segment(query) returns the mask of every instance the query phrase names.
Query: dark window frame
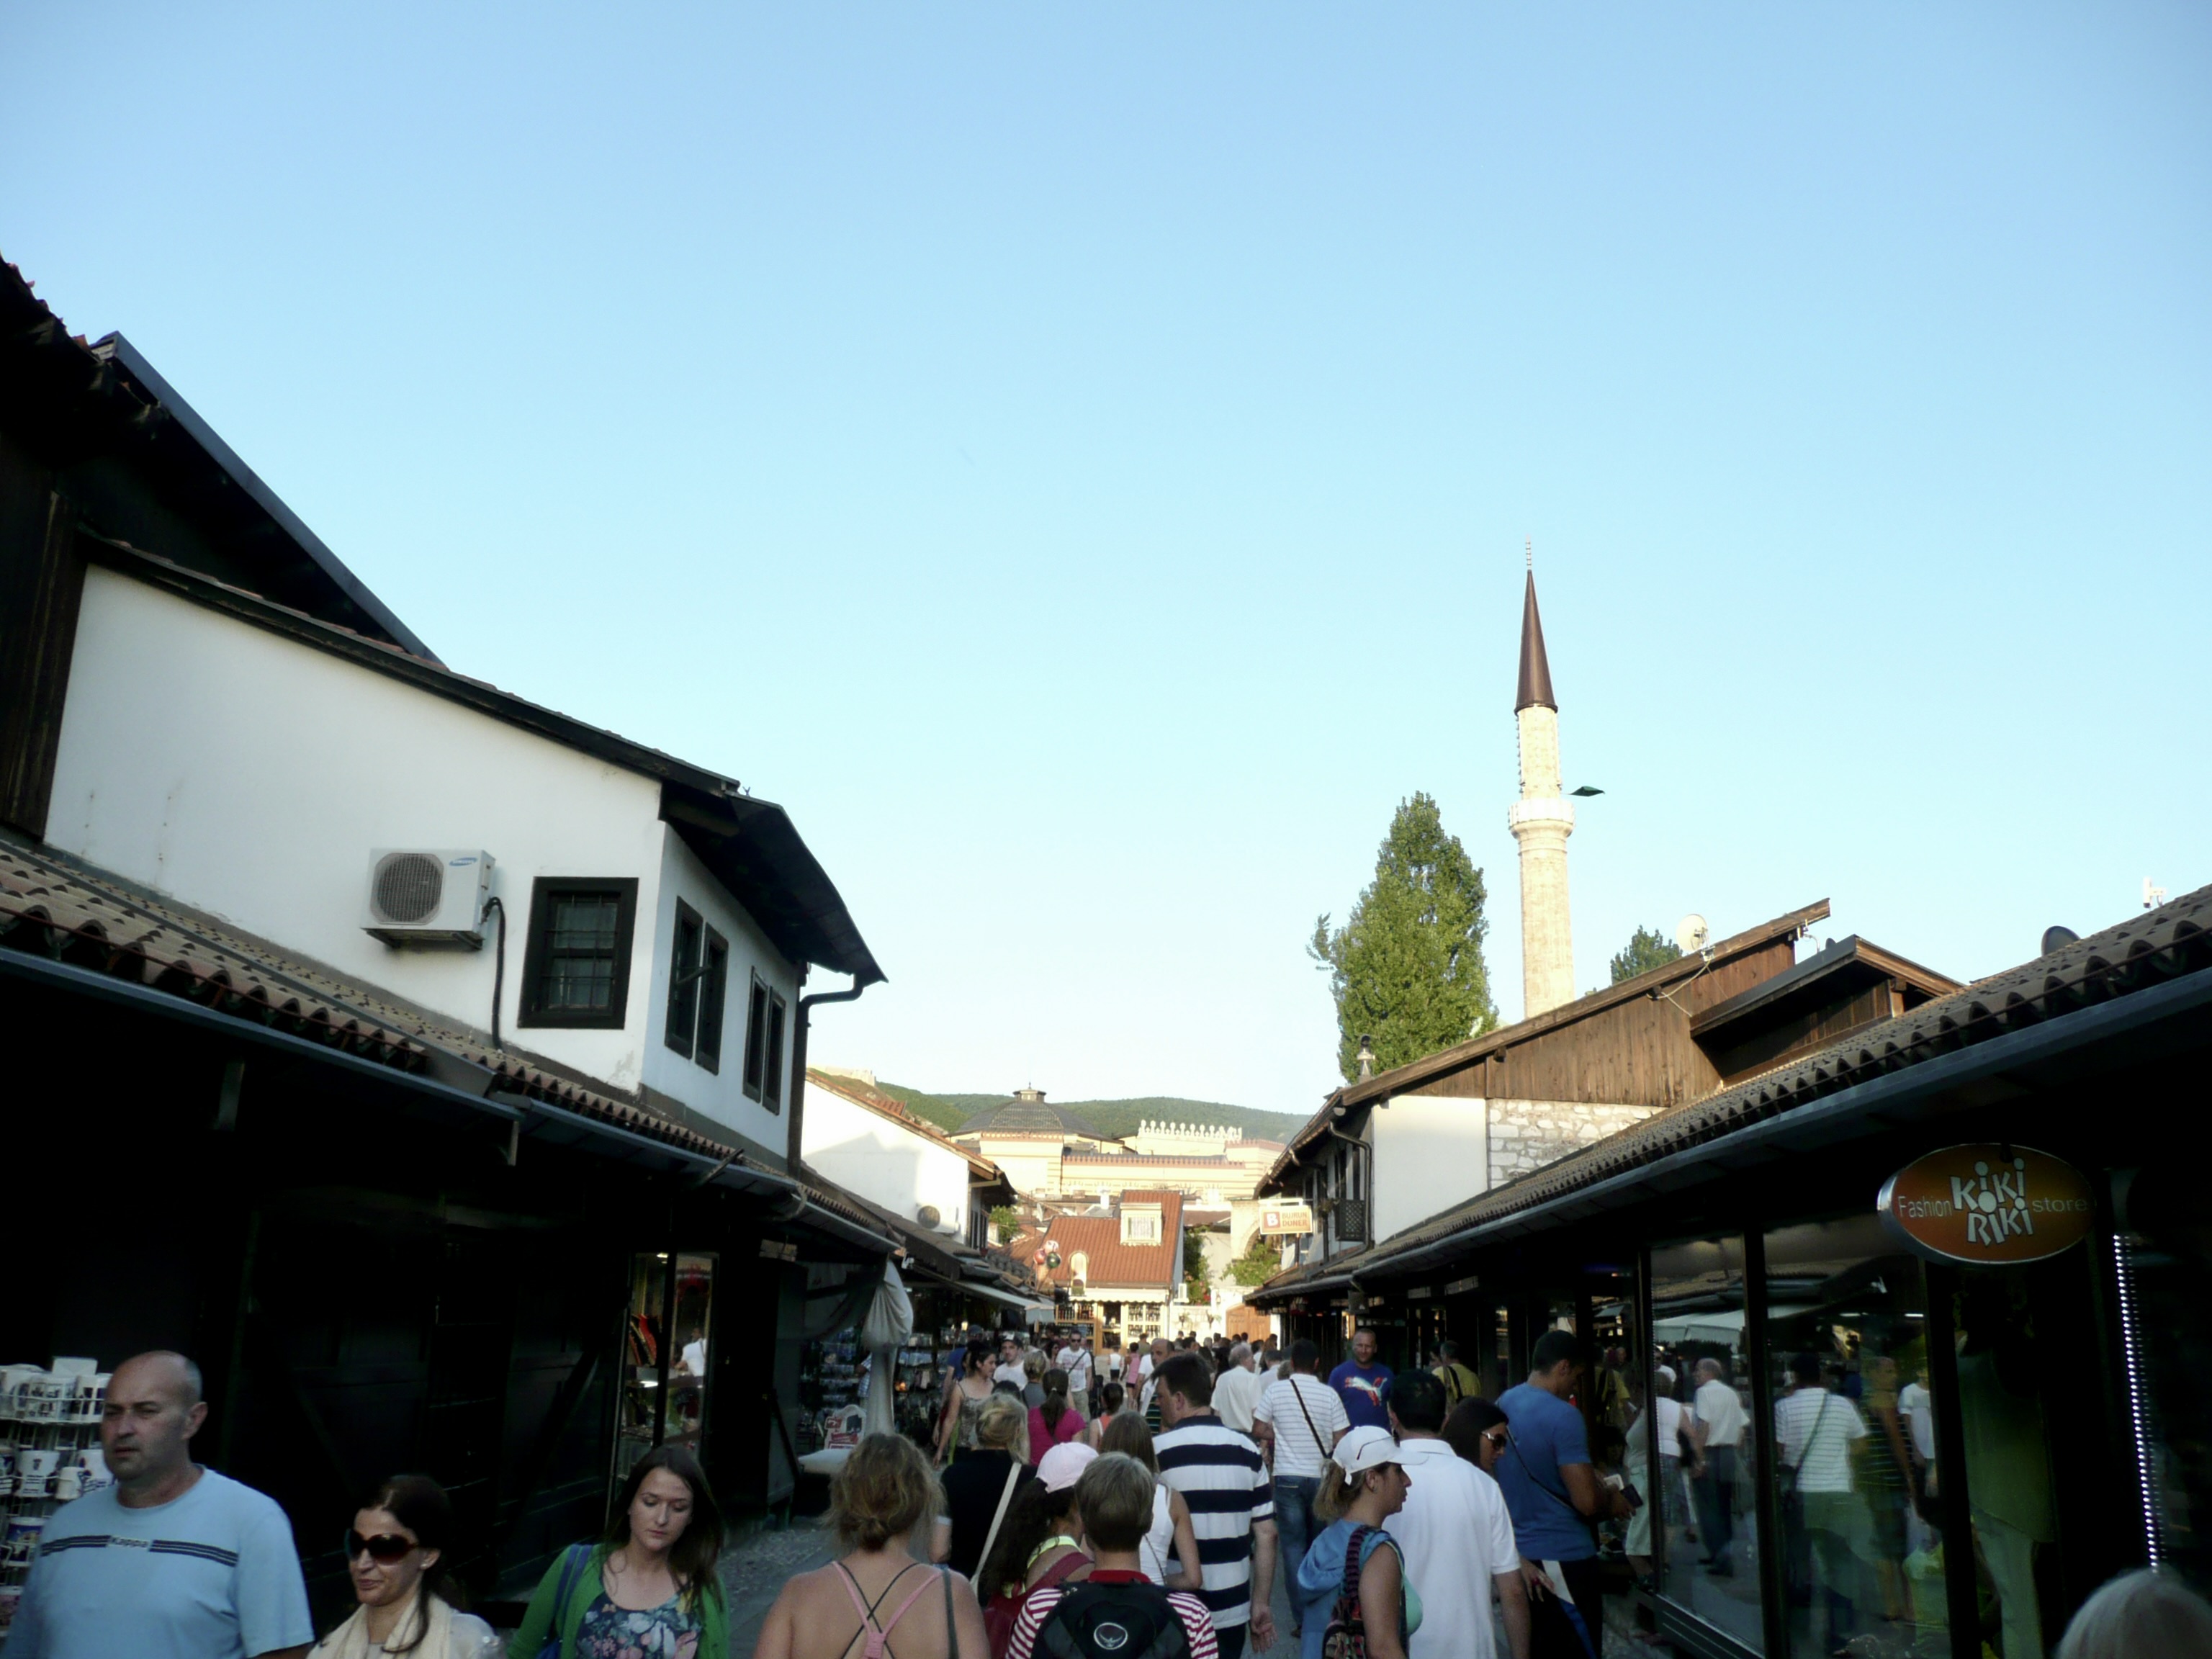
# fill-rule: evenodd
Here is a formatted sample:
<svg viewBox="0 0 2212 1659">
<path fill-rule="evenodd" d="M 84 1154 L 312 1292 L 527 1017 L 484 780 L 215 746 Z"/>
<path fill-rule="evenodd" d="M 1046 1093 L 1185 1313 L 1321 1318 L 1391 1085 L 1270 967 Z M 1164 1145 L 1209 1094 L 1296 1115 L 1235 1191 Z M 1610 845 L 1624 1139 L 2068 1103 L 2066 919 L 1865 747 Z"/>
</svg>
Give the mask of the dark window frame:
<svg viewBox="0 0 2212 1659">
<path fill-rule="evenodd" d="M 722 1040 L 726 1022 L 727 972 L 730 949 L 728 940 L 709 924 L 704 924 L 700 996 L 692 1057 L 695 1063 L 711 1073 L 719 1074 Z"/>
<path fill-rule="evenodd" d="M 765 1051 L 770 988 L 756 970 L 750 977 L 741 1084 L 745 1098 L 762 1103 L 764 1093 Z"/>
<path fill-rule="evenodd" d="M 761 1103 L 769 1112 L 780 1114 L 783 1091 L 783 1072 L 787 1060 L 788 1010 L 786 999 L 771 987 L 769 990 L 769 1021 Z"/>
<path fill-rule="evenodd" d="M 534 878 L 516 1024 L 518 1027 L 620 1030 L 626 1024 L 627 1000 L 635 939 L 638 878 L 633 878 L 540 877 Z M 605 1010 L 546 1007 L 540 1000 L 544 971 L 548 963 L 554 901 L 565 896 L 613 895 L 617 903 L 609 1006 Z"/>
<path fill-rule="evenodd" d="M 676 903 L 671 947 L 670 969 L 664 1039 L 666 1046 L 686 1058 L 692 1057 L 702 987 L 702 961 L 705 947 L 705 922 L 696 908 L 679 899 Z"/>
</svg>

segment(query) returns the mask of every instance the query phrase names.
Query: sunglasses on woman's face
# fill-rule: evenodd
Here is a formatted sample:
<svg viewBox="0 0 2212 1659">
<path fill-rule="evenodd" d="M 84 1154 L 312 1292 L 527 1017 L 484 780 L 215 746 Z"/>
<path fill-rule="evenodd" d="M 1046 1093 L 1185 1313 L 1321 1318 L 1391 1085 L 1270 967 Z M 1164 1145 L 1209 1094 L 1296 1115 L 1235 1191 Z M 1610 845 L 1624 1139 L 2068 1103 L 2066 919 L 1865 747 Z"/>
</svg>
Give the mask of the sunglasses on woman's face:
<svg viewBox="0 0 2212 1659">
<path fill-rule="evenodd" d="M 349 1528 L 345 1536 L 346 1558 L 349 1561 L 355 1560 L 365 1551 L 376 1563 L 391 1564 L 401 1560 L 419 1546 L 416 1541 L 396 1534 L 380 1534 L 367 1537 Z"/>
<path fill-rule="evenodd" d="M 1493 1449 L 1501 1451 L 1507 1446 L 1509 1437 L 1506 1430 L 1500 1428 L 1483 1432 L 1481 1438 Z"/>
</svg>

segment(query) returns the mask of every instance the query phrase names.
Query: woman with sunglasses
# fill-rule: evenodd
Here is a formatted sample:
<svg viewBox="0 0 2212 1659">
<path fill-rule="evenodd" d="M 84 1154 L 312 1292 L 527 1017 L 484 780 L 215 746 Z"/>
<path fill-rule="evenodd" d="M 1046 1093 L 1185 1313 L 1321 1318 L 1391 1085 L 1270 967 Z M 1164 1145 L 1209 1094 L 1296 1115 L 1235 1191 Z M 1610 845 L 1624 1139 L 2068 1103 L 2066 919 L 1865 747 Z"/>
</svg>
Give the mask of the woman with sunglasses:
<svg viewBox="0 0 2212 1659">
<path fill-rule="evenodd" d="M 1479 1397 L 1462 1400 L 1446 1417 L 1441 1433 L 1458 1455 L 1494 1478 L 1498 1464 L 1509 1445 L 1508 1418 L 1498 1406 L 1486 1399 Z"/>
<path fill-rule="evenodd" d="M 728 1652 L 727 1611 L 716 1565 L 725 1532 L 722 1516 L 696 1458 L 681 1446 L 664 1444 L 635 1464 L 622 1490 L 611 1528 L 597 1545 L 574 1544 L 550 1565 L 507 1650 L 515 1659 L 536 1659 L 550 1638 L 557 1637 L 559 1659 L 722 1659 Z"/>
<path fill-rule="evenodd" d="M 309 1659 L 498 1659 L 503 1650 L 498 1638 L 484 1621 L 459 1609 L 463 1599 L 447 1565 L 453 1515 L 447 1494 L 435 1482 L 419 1475 L 398 1475 L 383 1483 L 357 1512 L 344 1540 L 349 1568 L 358 1604 L 352 1614 L 313 1648 Z"/>
</svg>

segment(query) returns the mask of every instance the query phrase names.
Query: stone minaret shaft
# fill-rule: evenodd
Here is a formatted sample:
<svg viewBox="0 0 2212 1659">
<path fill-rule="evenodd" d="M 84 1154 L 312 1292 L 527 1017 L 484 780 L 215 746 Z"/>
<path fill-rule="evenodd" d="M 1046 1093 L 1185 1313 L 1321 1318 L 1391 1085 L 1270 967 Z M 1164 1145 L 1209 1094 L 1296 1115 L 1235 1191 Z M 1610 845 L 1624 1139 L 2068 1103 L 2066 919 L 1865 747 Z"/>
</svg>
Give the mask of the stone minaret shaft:
<svg viewBox="0 0 2212 1659">
<path fill-rule="evenodd" d="M 1575 998 L 1565 844 L 1573 829 L 1573 810 L 1564 797 L 1559 759 L 1557 705 L 1552 689 L 1532 571 L 1527 581 L 1516 713 L 1519 742 L 1521 799 L 1509 811 L 1509 826 L 1519 847 L 1524 998 L 1523 1018 L 1531 1018 Z"/>
</svg>

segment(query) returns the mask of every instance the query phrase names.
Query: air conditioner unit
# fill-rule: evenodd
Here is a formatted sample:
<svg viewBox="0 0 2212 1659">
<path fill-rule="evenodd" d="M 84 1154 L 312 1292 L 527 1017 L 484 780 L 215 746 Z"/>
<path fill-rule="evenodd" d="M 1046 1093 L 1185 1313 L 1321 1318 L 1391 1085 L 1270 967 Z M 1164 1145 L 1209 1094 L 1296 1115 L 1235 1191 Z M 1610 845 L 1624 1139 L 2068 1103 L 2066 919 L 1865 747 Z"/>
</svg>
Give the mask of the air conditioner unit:
<svg viewBox="0 0 2212 1659">
<path fill-rule="evenodd" d="M 376 849 L 372 852 L 364 928 L 374 936 L 392 945 L 450 945 L 475 949 L 482 945 L 481 924 L 494 859 L 479 849 Z"/>
</svg>

